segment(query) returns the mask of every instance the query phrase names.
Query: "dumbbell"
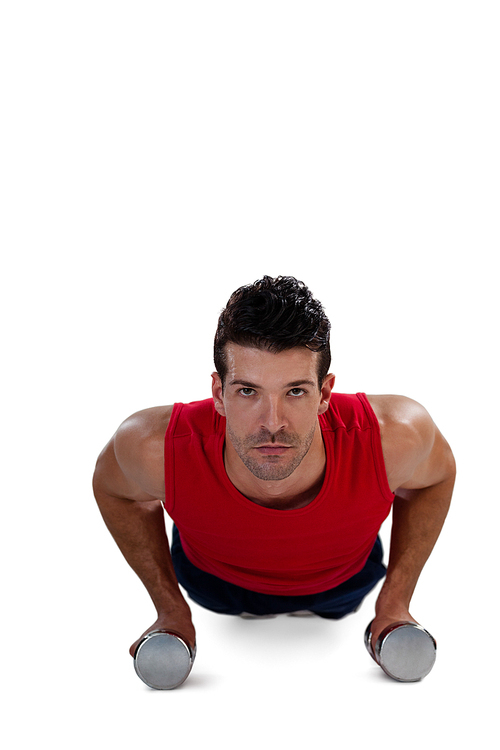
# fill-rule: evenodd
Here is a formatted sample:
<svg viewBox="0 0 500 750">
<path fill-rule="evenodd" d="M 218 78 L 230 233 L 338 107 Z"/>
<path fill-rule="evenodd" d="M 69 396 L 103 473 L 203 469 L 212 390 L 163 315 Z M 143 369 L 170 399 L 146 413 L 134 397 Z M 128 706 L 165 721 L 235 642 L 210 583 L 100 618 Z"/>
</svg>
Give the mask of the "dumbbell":
<svg viewBox="0 0 500 750">
<path fill-rule="evenodd" d="M 177 634 L 164 630 L 156 630 L 147 634 L 139 643 L 134 654 L 134 664 L 136 673 L 145 684 L 154 689 L 163 690 L 173 689 L 181 685 L 187 678 L 192 668 L 196 654 L 196 647 L 192 650 L 186 642 Z"/>
<path fill-rule="evenodd" d="M 428 631 L 416 623 L 404 621 L 393 623 L 381 631 L 373 648 L 371 628 L 372 620 L 366 629 L 364 640 L 368 652 L 385 673 L 394 679 L 403 682 L 413 682 L 421 680 L 432 670 L 436 657 L 436 641 Z"/>
</svg>

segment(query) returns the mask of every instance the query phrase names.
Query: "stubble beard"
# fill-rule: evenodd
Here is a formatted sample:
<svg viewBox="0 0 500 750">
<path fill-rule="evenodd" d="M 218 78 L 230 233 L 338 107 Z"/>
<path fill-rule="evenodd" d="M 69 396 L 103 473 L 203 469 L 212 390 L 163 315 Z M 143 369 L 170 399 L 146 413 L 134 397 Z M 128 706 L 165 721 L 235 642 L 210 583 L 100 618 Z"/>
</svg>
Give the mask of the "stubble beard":
<svg viewBox="0 0 500 750">
<path fill-rule="evenodd" d="M 232 444 L 237 454 L 245 466 L 256 478 L 266 481 L 278 481 L 288 478 L 298 467 L 307 454 L 313 441 L 316 425 L 303 439 L 295 433 L 289 433 L 281 432 L 276 435 L 263 431 L 257 434 L 243 438 L 239 438 L 228 425 L 227 430 Z M 281 443 L 291 447 L 293 452 L 291 457 L 281 456 L 266 456 L 264 463 L 251 455 L 251 450 L 257 446 L 275 442 Z"/>
</svg>

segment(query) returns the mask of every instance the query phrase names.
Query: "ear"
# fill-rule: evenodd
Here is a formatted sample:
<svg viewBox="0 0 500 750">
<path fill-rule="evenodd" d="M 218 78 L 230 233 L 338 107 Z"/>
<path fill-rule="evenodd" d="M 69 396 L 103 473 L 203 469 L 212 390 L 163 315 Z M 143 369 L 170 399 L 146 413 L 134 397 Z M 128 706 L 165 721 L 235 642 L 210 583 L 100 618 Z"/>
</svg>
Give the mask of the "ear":
<svg viewBox="0 0 500 750">
<path fill-rule="evenodd" d="M 321 398 L 318 410 L 318 415 L 323 413 L 327 411 L 334 386 L 335 382 L 335 375 L 331 374 L 328 374 L 325 379 L 321 391 Z"/>
<path fill-rule="evenodd" d="M 214 403 L 214 407 L 219 414 L 224 417 L 226 416 L 224 406 L 223 395 L 222 382 L 218 373 L 214 372 L 211 377 L 212 377 L 212 395 Z"/>
</svg>

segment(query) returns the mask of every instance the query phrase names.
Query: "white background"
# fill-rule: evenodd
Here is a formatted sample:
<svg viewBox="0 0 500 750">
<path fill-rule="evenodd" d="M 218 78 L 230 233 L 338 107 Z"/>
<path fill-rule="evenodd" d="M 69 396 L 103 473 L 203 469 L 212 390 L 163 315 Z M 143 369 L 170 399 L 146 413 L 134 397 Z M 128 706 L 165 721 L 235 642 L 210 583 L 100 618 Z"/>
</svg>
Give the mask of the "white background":
<svg viewBox="0 0 500 750">
<path fill-rule="evenodd" d="M 260 2 L 132 2 L 12 2 L 3 2 L 0 18 L 3 383 L 3 684 L 9 749 L 36 746 L 105 748 L 215 743 L 221 748 L 349 746 L 432 748 L 473 741 L 478 748 L 495 747 L 498 740 L 493 676 L 497 675 L 498 545 L 497 433 L 499 186 L 499 10 L 496 2 Z M 127 648 L 155 618 L 147 593 L 123 560 L 100 518 L 90 490 L 95 458 L 123 418 L 143 407 L 209 397 L 212 340 L 218 314 L 235 288 L 265 275 L 291 274 L 305 281 L 323 303 L 332 322 L 333 367 L 340 392 L 403 393 L 424 403 L 452 445 L 459 465 L 453 509 L 414 596 L 413 613 L 438 639 L 438 662 L 424 682 L 406 686 L 387 679 L 364 651 L 363 632 L 373 614 L 374 592 L 359 612 L 339 623 L 291 618 L 254 622 L 217 616 L 193 606 L 199 649 L 195 669 L 183 688 L 170 692 L 149 691 L 136 677 Z"/>
</svg>

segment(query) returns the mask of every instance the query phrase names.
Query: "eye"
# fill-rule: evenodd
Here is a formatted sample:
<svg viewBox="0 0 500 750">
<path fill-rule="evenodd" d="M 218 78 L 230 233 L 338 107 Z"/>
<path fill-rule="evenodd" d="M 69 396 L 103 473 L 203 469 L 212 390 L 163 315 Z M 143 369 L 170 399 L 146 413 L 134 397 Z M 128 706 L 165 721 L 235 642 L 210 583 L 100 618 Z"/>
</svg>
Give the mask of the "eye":
<svg viewBox="0 0 500 750">
<path fill-rule="evenodd" d="M 296 387 L 298 388 L 294 388 L 289 391 L 289 395 L 296 397 L 300 396 L 306 393 L 306 391 L 304 389 L 300 388 Z"/>
<path fill-rule="evenodd" d="M 237 392 L 243 396 L 247 397 L 253 395 L 255 392 L 255 390 L 249 387 L 244 387 L 240 389 Z"/>
</svg>

